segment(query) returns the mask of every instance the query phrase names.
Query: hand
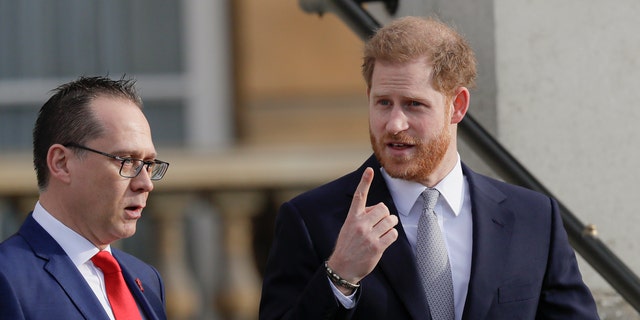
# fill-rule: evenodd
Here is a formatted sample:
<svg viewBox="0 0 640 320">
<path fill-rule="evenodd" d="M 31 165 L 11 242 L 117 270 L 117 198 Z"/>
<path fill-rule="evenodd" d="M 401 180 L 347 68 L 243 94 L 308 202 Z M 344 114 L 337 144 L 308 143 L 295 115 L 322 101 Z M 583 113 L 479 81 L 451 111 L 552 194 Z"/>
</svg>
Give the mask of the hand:
<svg viewBox="0 0 640 320">
<path fill-rule="evenodd" d="M 394 228 L 398 221 L 398 216 L 390 214 L 388 209 L 382 202 L 370 207 L 365 207 L 369 188 L 373 179 L 374 172 L 372 168 L 366 168 L 354 195 L 347 217 L 339 233 L 335 249 L 328 262 L 330 268 L 341 277 L 351 283 L 357 283 L 372 271 L 380 259 L 383 253 L 398 237 L 398 231 Z M 346 294 L 350 294 L 349 290 L 344 288 L 338 288 Z"/>
</svg>

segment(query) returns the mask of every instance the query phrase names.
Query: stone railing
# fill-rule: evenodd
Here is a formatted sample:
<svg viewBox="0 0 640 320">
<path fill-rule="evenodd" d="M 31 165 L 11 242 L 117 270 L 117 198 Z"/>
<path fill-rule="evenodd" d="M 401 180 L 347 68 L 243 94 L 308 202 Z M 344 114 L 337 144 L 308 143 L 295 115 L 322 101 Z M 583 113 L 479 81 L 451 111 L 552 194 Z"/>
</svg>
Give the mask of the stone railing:
<svg viewBox="0 0 640 320">
<path fill-rule="evenodd" d="M 261 267 L 264 263 L 273 227 L 272 221 L 279 204 L 297 193 L 331 180 L 351 171 L 364 161 L 371 151 L 366 148 L 346 148 L 276 149 L 234 149 L 216 152 L 199 152 L 182 150 L 162 151 L 160 158 L 171 163 L 168 173 L 162 181 L 155 183 L 155 189 L 150 196 L 136 235 L 114 244 L 156 266 L 165 280 L 169 319 L 256 319 L 260 295 Z M 30 154 L 4 154 L 0 156 L 0 236 L 2 240 L 13 233 L 26 214 L 32 210 L 37 197 L 37 189 Z"/>
</svg>

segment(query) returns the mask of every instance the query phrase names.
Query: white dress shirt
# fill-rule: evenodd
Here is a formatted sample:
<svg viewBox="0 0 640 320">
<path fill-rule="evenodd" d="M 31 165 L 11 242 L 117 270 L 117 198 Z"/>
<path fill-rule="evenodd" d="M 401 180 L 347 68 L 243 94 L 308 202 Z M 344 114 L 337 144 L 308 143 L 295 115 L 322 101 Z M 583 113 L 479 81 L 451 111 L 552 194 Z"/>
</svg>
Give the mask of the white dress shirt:
<svg viewBox="0 0 640 320">
<path fill-rule="evenodd" d="M 87 282 L 111 320 L 115 320 L 110 304 L 107 297 L 104 279 L 102 271 L 93 264 L 90 259 L 100 251 L 95 245 L 71 229 L 66 226 L 46 211 L 39 202 L 37 202 L 32 215 L 36 222 L 42 226 L 54 239 L 62 248 L 78 270 Z M 103 249 L 111 253 L 110 245 Z"/>
<path fill-rule="evenodd" d="M 450 173 L 434 187 L 441 194 L 434 209 L 438 218 L 438 223 L 445 237 L 445 242 L 448 252 L 452 274 L 454 297 L 455 319 L 461 319 L 464 308 L 470 276 L 472 252 L 472 225 L 471 204 L 468 183 L 462 172 L 459 154 L 457 163 Z M 392 178 L 381 168 L 381 173 L 388 187 L 398 212 L 400 221 L 415 255 L 418 222 L 423 210 L 423 205 L 419 195 L 427 188 L 423 185 L 415 182 Z M 345 296 L 331 283 L 334 294 L 346 309 L 355 307 L 354 295 Z"/>
<path fill-rule="evenodd" d="M 454 296 L 455 318 L 461 320 L 468 289 L 470 275 L 472 252 L 472 225 L 471 204 L 468 183 L 462 172 L 460 160 L 458 155 L 458 161 L 452 171 L 434 187 L 441 194 L 434 209 L 437 216 L 439 225 L 444 236 L 450 262 L 452 274 Z M 415 182 L 392 178 L 381 168 L 382 174 L 386 182 L 399 214 L 400 221 L 415 255 L 418 222 L 422 213 L 423 205 L 419 195 L 427 188 L 423 185 Z"/>
</svg>

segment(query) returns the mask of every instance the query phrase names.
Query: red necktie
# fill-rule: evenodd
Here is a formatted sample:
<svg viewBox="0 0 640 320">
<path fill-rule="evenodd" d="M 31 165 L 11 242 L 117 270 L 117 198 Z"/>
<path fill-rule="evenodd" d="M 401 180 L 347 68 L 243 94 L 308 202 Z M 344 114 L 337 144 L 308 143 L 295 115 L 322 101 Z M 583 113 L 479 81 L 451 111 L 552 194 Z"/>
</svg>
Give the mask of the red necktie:
<svg viewBox="0 0 640 320">
<path fill-rule="evenodd" d="M 108 251 L 101 251 L 91 258 L 91 262 L 103 271 L 107 295 L 109 301 L 116 320 L 134 320 L 141 319 L 136 303 L 127 286 L 122 275 L 121 269 L 118 263 Z"/>
</svg>

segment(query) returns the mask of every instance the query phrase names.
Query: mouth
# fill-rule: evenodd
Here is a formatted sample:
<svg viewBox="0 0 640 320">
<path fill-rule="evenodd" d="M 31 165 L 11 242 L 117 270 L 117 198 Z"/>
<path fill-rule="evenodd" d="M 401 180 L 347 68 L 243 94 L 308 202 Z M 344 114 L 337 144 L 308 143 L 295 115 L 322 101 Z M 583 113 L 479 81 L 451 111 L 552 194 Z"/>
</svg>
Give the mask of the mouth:
<svg viewBox="0 0 640 320">
<path fill-rule="evenodd" d="M 414 145 L 406 143 L 390 142 L 392 143 L 386 143 L 387 147 L 395 149 L 405 149 L 413 147 Z"/>
<path fill-rule="evenodd" d="M 141 217 L 144 206 L 142 205 L 134 205 L 126 207 L 125 206 L 125 211 L 127 215 L 128 218 L 133 219 L 138 219 Z"/>
</svg>

